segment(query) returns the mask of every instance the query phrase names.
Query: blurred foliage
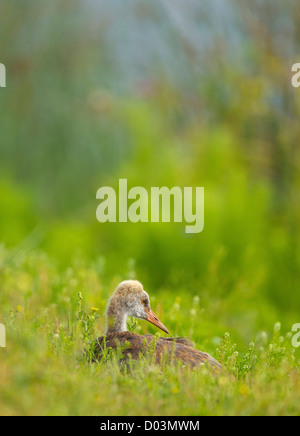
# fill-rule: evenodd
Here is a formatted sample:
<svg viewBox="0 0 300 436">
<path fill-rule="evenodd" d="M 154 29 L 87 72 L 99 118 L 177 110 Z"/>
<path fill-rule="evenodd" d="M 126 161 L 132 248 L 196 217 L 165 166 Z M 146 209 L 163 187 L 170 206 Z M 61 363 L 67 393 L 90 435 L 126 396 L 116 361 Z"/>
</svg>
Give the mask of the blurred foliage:
<svg viewBox="0 0 300 436">
<path fill-rule="evenodd" d="M 214 28 L 205 13 L 201 20 L 210 30 L 208 46 L 198 51 L 172 23 L 161 2 L 140 2 L 144 7 L 130 9 L 133 19 L 148 22 L 159 34 L 180 68 L 167 68 L 163 58 L 151 58 L 142 71 L 143 77 L 124 85 L 125 67 L 117 59 L 108 34 L 110 21 L 105 18 L 110 2 L 102 2 L 103 12 L 92 18 L 86 3 L 76 1 L 52 2 L 11 0 L 0 3 L 0 59 L 7 67 L 7 89 L 0 89 L 0 239 L 7 247 L 14 262 L 24 259 L 33 251 L 44 251 L 58 264 L 62 275 L 78 262 L 89 262 L 107 286 L 126 277 L 138 277 L 150 292 L 172 303 L 176 295 L 185 299 L 198 294 L 207 315 L 216 321 L 215 330 L 206 320 L 207 334 L 221 335 L 223 328 L 232 329 L 237 337 L 246 339 L 257 329 L 271 328 L 279 318 L 287 330 L 299 319 L 300 209 L 299 94 L 291 85 L 291 65 L 295 62 L 300 42 L 300 15 L 297 1 L 226 2 L 234 11 L 235 36 L 229 39 L 225 29 Z M 96 220 L 96 192 L 101 185 L 117 187 L 119 178 L 128 178 L 128 186 L 205 186 L 205 230 L 200 235 L 186 235 L 182 224 L 99 224 Z M 40 287 L 26 284 L 34 279 L 29 274 L 22 284 L 32 302 Z M 52 290 L 54 299 L 63 291 L 58 283 Z M 204 5 L 197 5 L 199 15 Z"/>
</svg>

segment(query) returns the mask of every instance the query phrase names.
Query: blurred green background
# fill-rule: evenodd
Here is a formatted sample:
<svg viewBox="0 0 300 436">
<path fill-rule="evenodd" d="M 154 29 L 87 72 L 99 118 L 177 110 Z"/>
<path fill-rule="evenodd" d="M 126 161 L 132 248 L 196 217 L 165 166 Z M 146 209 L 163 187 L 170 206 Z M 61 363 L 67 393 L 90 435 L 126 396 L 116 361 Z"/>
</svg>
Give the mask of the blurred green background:
<svg viewBox="0 0 300 436">
<path fill-rule="evenodd" d="M 45 251 L 63 272 L 78 258 L 92 264 L 104 283 L 110 283 L 114 278 L 137 277 L 152 296 L 169 298 L 170 307 L 178 295 L 190 297 L 198 295 L 208 318 L 217 326 L 213 334 L 221 335 L 226 329 L 247 340 L 257 329 L 272 329 L 274 322 L 280 320 L 287 331 L 299 320 L 300 294 L 300 204 L 299 199 L 300 175 L 300 92 L 291 85 L 291 66 L 300 59 L 300 10 L 297 1 L 167 1 L 31 1 L 12 0 L 0 4 L 0 60 L 7 68 L 7 87 L 0 90 L 0 240 L 13 258 L 32 251 Z M 99 224 L 96 219 L 96 192 L 101 185 L 117 187 L 119 178 L 128 178 L 128 186 L 205 186 L 205 228 L 202 234 L 186 235 L 183 224 Z"/>
</svg>

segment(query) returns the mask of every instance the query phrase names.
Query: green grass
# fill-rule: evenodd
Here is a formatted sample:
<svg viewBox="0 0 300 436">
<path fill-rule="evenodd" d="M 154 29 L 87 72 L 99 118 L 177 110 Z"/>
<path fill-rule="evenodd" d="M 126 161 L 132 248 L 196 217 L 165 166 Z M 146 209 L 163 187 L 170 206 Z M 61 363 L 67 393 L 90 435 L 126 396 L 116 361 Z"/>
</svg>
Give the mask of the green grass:
<svg viewBox="0 0 300 436">
<path fill-rule="evenodd" d="M 1 256 L 0 294 L 1 322 L 5 323 L 7 332 L 7 347 L 0 349 L 0 415 L 274 415 L 299 415 L 300 393 L 300 363 L 291 344 L 291 332 L 282 332 L 279 322 L 267 333 L 258 331 L 248 342 L 240 340 L 237 345 L 232 337 L 239 337 L 236 330 L 230 331 L 222 330 L 225 320 L 214 321 L 213 317 L 201 305 L 201 296 L 188 297 L 179 291 L 156 293 L 152 301 L 153 308 L 173 333 L 186 335 L 196 342 L 196 346 L 209 352 L 223 364 L 223 371 L 217 378 L 205 367 L 193 371 L 173 366 L 155 367 L 146 360 L 139 361 L 129 369 L 120 367 L 114 354 L 108 353 L 104 361 L 98 365 L 90 363 L 88 356 L 82 352 L 88 349 L 90 342 L 104 331 L 105 321 L 105 308 L 108 296 L 119 279 L 115 277 L 108 283 L 103 284 L 93 265 L 86 264 L 78 259 L 65 271 L 59 271 L 54 262 L 42 253 L 31 253 L 17 259 L 12 257 L 10 252 L 2 249 Z M 157 331 L 145 322 L 130 320 L 130 328 L 140 333 Z"/>
<path fill-rule="evenodd" d="M 0 60 L 7 68 L 7 88 L 0 89 L 0 321 L 7 329 L 7 348 L 0 348 L 0 413 L 11 415 L 207 414 L 234 414 L 299 415 L 299 350 L 291 346 L 291 327 L 299 322 L 300 292 L 300 153 L 299 92 L 291 86 L 288 73 L 299 52 L 299 32 L 289 32 L 290 26 L 300 29 L 300 17 L 296 1 L 283 7 L 279 0 L 268 2 L 233 2 L 236 16 L 228 33 L 207 16 L 205 5 L 199 5 L 200 26 L 209 27 L 212 37 L 206 48 L 201 39 L 198 43 L 199 53 L 194 53 L 183 34 L 175 32 L 173 19 L 165 13 L 157 20 L 157 2 L 144 1 L 146 9 L 127 8 L 126 17 L 110 9 L 112 2 L 107 2 L 93 26 L 85 2 L 44 2 L 12 0 L 0 3 Z M 220 378 L 213 377 L 205 368 L 192 373 L 171 367 L 160 369 L 139 361 L 128 374 L 118 367 L 114 357 L 97 366 L 82 357 L 91 340 L 104 332 L 107 299 L 117 284 L 127 278 L 140 279 L 151 296 L 152 307 L 172 334 L 191 338 L 199 349 L 206 351 L 221 361 L 225 369 Z M 103 186 L 117 187 L 120 178 L 128 178 L 128 187 L 181 186 L 205 186 L 205 228 L 199 236 L 184 234 L 184 223 L 99 223 L 96 219 L 96 191 Z M 154 35 L 159 35 L 167 51 L 156 58 L 149 56 L 149 65 L 132 64 L 133 70 L 142 71 L 146 82 L 128 80 L 128 62 L 116 57 L 116 47 L 121 43 L 122 51 L 138 48 L 127 43 L 127 28 L 134 18 L 137 24 L 146 19 Z M 149 323 L 129 321 L 137 333 L 159 333 Z M 122 33 L 112 38 L 111 27 L 104 24 L 107 12 Z M 175 53 L 177 67 L 170 72 Z M 230 36 L 236 28 L 239 41 Z M 282 47 L 289 47 L 289 57 Z"/>
</svg>

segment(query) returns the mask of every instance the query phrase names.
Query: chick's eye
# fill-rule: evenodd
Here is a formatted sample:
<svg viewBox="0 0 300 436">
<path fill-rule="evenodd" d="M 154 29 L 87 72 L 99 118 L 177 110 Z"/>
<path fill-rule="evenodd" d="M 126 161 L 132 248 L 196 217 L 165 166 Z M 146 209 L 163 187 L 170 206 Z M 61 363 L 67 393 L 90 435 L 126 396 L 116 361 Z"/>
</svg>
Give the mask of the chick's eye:
<svg viewBox="0 0 300 436">
<path fill-rule="evenodd" d="M 145 305 L 147 305 L 148 302 L 147 299 L 142 299 L 142 303 Z"/>
</svg>

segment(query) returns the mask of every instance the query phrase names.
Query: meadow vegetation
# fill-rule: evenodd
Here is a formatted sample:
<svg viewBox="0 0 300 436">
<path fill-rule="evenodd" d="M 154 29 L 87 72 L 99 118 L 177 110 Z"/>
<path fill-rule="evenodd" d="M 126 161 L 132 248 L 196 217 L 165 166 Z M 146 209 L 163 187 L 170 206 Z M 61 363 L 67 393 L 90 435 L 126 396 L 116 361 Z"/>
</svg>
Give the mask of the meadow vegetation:
<svg viewBox="0 0 300 436">
<path fill-rule="evenodd" d="M 98 22 L 81 2 L 22 2 L 12 0 L 0 4 L 0 61 L 6 65 L 8 87 L 0 89 L 0 321 L 6 328 L 6 348 L 0 348 L 0 415 L 213 415 L 300 415 L 299 350 L 291 345 L 291 327 L 300 321 L 300 212 L 299 91 L 291 86 L 289 74 L 300 45 L 300 18 L 298 4 L 292 0 L 283 7 L 280 1 L 243 3 L 230 1 L 236 12 L 234 42 L 227 36 L 226 29 L 215 29 L 204 13 L 198 26 L 208 26 L 212 32 L 209 46 L 197 52 L 179 31 L 170 26 L 170 17 L 162 12 L 160 2 L 141 2 L 143 7 L 129 9 L 137 22 L 149 23 L 167 45 L 167 53 L 150 61 L 129 84 L 124 81 L 126 65 L 116 59 L 105 16 L 108 1 Z M 104 332 L 107 299 L 120 281 L 131 278 L 140 280 L 150 295 L 153 309 L 173 335 L 187 336 L 195 342 L 196 347 L 216 357 L 225 368 L 220 377 L 213 377 L 207 368 L 191 372 L 170 366 L 160 369 L 143 360 L 129 369 L 118 367 L 115 356 L 110 355 L 99 365 L 91 364 L 87 351 L 91 341 Z M 120 178 L 128 179 L 128 187 L 205 187 L 205 230 L 199 234 L 186 234 L 182 223 L 98 223 L 96 192 L 102 185 L 117 188 Z M 141 321 L 134 323 L 131 319 L 130 328 L 139 333 L 157 333 L 154 327 Z M 170 73 L 164 58 L 180 63 Z M 123 37 L 126 47 L 126 24 Z"/>
<path fill-rule="evenodd" d="M 113 354 L 109 348 L 100 364 L 91 363 L 91 353 L 93 340 L 105 331 L 105 309 L 110 290 L 120 279 L 116 276 L 109 284 L 102 281 L 95 266 L 78 259 L 61 273 L 51 259 L 42 253 L 28 254 L 21 259 L 14 259 L 2 248 L 1 255 L 1 290 L 0 303 L 2 311 L 2 318 L 7 330 L 7 347 L 2 349 L 0 362 L 1 382 L 0 409 L 2 415 L 222 415 L 298 415 L 300 395 L 299 356 L 291 343 L 292 332 L 284 331 L 278 322 L 266 331 L 255 330 L 248 337 L 248 342 L 239 340 L 240 334 L 232 326 L 227 333 L 227 315 L 220 308 L 207 311 L 204 298 L 183 291 L 166 288 L 152 298 L 152 306 L 173 334 L 185 335 L 193 340 L 198 348 L 209 352 L 221 362 L 223 367 L 222 373 L 216 377 L 206 366 L 193 371 L 174 365 L 164 365 L 160 368 L 151 364 L 151 355 L 128 367 L 117 364 L 123 350 Z M 138 333 L 160 334 L 146 322 L 130 320 L 128 327 Z M 217 295 L 211 302 L 212 306 L 222 305 Z"/>
</svg>

